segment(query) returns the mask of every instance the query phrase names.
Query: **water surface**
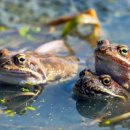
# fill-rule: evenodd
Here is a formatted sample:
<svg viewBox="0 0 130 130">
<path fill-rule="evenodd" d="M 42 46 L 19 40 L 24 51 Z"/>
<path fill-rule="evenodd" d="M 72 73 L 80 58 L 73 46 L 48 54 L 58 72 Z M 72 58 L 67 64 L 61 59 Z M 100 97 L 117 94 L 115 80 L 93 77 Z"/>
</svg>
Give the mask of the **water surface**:
<svg viewBox="0 0 130 130">
<path fill-rule="evenodd" d="M 99 127 L 99 124 L 97 123 L 93 125 L 89 125 L 94 118 L 96 116 L 106 112 L 110 107 L 106 101 L 91 101 L 89 100 L 85 102 L 83 101 L 77 101 L 73 98 L 72 93 L 72 88 L 78 76 L 78 74 L 74 78 L 68 81 L 53 83 L 47 85 L 34 101 L 30 103 L 36 110 L 32 111 L 32 110 L 28 111 L 22 115 L 18 113 L 13 116 L 8 116 L 4 114 L 1 114 L 0 119 L 0 129 L 5 130 L 40 130 L 86 130 L 97 130 L 101 129 L 104 130 L 109 129 L 113 129 L 113 127 Z M 83 0 L 77 1 L 72 0 L 72 4 L 68 1 L 59 1 L 57 0 L 53 1 L 49 0 L 48 2 L 43 2 L 42 6 L 49 6 L 49 8 L 45 8 L 41 11 L 49 20 L 62 15 L 68 14 L 69 10 L 72 14 L 77 11 L 82 11 L 88 8 L 92 7 L 97 10 L 97 13 L 101 22 L 102 30 L 103 34 L 100 39 L 109 39 L 111 42 L 115 42 L 121 44 L 126 44 L 130 47 L 130 14 L 129 16 L 130 8 L 130 4 L 128 0 L 121 1 L 109 0 L 105 1 L 97 0 L 88 1 L 90 0 Z M 59 39 L 59 34 L 49 34 L 44 30 L 38 33 L 30 32 L 33 37 L 33 41 L 25 37 L 21 37 L 16 30 L 21 24 L 29 24 L 29 20 L 27 21 L 22 17 L 18 19 L 23 22 L 16 22 L 15 20 L 9 25 L 8 20 L 6 20 L 5 24 L 12 27 L 11 29 L 4 32 L 0 32 L 0 40 L 1 48 L 6 47 L 12 50 L 18 50 L 24 48 L 30 50 L 32 50 L 45 42 L 50 41 L 54 39 Z M 79 71 L 85 68 L 94 68 L 93 49 L 89 43 L 77 37 L 72 36 L 68 36 L 67 39 L 68 44 L 74 49 L 76 57 L 80 59 L 79 67 Z M 36 17 L 38 12 L 41 9 L 35 6 L 32 6 L 32 10 L 35 12 L 30 19 Z M 128 128 L 122 128 L 122 125 L 116 125 L 114 129 L 123 130 Z M 2 19 L 8 19 L 7 15 L 2 14 Z M 1 106 L 0 110 L 6 109 L 6 106 Z M 4 88 L 5 86 L 1 84 L 1 91 L 3 90 L 2 87 Z M 13 16 L 17 16 L 17 13 L 13 12 Z M 30 22 L 30 25 L 33 25 L 33 23 Z M 58 8 L 61 11 L 57 11 Z M 8 10 L 6 13 L 8 14 Z"/>
</svg>

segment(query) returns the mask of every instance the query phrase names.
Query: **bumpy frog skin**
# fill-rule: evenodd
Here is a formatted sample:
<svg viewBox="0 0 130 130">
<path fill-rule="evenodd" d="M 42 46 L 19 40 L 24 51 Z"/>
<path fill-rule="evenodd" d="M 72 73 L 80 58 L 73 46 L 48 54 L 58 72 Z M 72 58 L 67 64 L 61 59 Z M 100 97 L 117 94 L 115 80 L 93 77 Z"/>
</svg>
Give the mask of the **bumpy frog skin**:
<svg viewBox="0 0 130 130">
<path fill-rule="evenodd" d="M 124 89 L 117 83 L 110 77 L 112 76 L 106 75 L 101 75 L 99 76 L 93 73 L 89 70 L 84 70 L 80 72 L 79 80 L 78 80 L 73 88 L 74 93 L 78 96 L 81 97 L 88 98 L 89 96 L 94 97 L 103 97 L 101 96 L 110 97 L 116 97 L 121 99 L 125 99 L 127 97 L 128 99 L 129 95 L 128 92 Z"/>
<path fill-rule="evenodd" d="M 27 85 L 25 84 L 32 85 L 39 84 L 48 82 L 49 81 L 53 81 L 59 79 L 65 79 L 73 76 L 77 71 L 77 63 L 76 58 L 72 57 L 61 57 L 50 54 L 46 54 L 42 55 L 35 52 L 29 52 L 21 53 L 10 51 L 6 49 L 2 49 L 1 51 L 0 49 L 0 81 L 3 82 L 11 84 L 20 85 Z"/>
<path fill-rule="evenodd" d="M 95 51 L 95 67 L 97 74 L 107 74 L 111 75 L 114 80 L 124 87 L 130 90 L 130 58 L 130 52 L 128 46 L 124 45 L 122 45 L 110 44 L 108 40 L 102 40 L 98 42 L 98 46 Z"/>
</svg>

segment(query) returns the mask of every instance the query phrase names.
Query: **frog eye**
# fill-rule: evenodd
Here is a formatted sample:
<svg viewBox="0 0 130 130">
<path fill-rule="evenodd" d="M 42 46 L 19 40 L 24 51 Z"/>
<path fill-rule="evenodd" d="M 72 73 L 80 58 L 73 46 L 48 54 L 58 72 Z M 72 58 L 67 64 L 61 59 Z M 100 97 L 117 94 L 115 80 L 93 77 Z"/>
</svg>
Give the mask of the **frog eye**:
<svg viewBox="0 0 130 130">
<path fill-rule="evenodd" d="M 129 48 L 124 46 L 123 48 L 123 46 L 118 48 L 119 53 L 123 56 L 127 56 L 128 52 L 129 52 Z"/>
<path fill-rule="evenodd" d="M 19 65 L 24 65 L 26 62 L 26 56 L 23 54 L 19 54 L 16 56 L 16 60 Z"/>
<path fill-rule="evenodd" d="M 102 83 L 107 86 L 110 86 L 111 84 L 111 77 L 106 75 L 107 76 L 103 76 L 101 79 Z"/>
</svg>

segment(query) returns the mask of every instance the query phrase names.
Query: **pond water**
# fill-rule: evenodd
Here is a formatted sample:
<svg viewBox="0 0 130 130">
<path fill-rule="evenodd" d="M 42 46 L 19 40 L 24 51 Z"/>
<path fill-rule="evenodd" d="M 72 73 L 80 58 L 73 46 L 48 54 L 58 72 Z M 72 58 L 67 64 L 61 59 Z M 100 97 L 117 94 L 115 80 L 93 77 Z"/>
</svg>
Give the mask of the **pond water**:
<svg viewBox="0 0 130 130">
<path fill-rule="evenodd" d="M 74 78 L 68 81 L 61 82 L 51 83 L 43 88 L 42 92 L 35 98 L 33 102 L 31 100 L 28 104 L 25 99 L 21 99 L 17 101 L 11 102 L 10 105 L 1 105 L 0 125 L 0 129 L 5 130 L 67 130 L 100 130 L 98 129 L 107 130 L 112 130 L 116 129 L 120 130 L 124 130 L 130 128 L 123 128 L 121 123 L 115 126 L 107 127 L 100 127 L 98 123 L 96 123 L 93 125 L 89 125 L 95 117 L 104 113 L 108 110 L 108 103 L 105 101 L 96 101 L 92 100 L 84 101 L 76 101 L 73 97 L 72 88 L 78 76 L 78 74 Z M 127 0 L 122 1 L 122 0 L 117 1 L 113 0 L 108 0 L 104 1 L 100 0 L 78 0 L 80 1 L 73 0 L 69 1 L 55 0 L 54 1 L 48 0 L 48 2 L 43 2 L 41 5 L 47 7 L 41 11 L 49 20 L 67 13 L 69 10 L 72 14 L 76 11 L 81 11 L 87 9 L 91 7 L 96 9 L 98 15 L 101 22 L 103 36 L 102 34 L 101 39 L 108 39 L 112 42 L 115 42 L 120 44 L 124 43 L 130 46 L 130 2 Z M 0 42 L 1 48 L 6 47 L 11 50 L 16 50 L 25 49 L 32 50 L 42 44 L 51 40 L 60 38 L 58 33 L 54 34 L 49 34 L 44 30 L 37 33 L 35 32 L 29 32 L 30 35 L 33 36 L 33 40 L 26 37 L 21 37 L 16 30 L 21 24 L 29 24 L 29 19 L 27 22 L 21 15 L 21 20 L 18 16 L 20 22 L 18 23 L 14 20 L 9 26 L 8 17 L 12 15 L 17 17 L 18 14 L 14 12 L 8 16 L 8 11 L 4 13 L 7 15 L 2 14 L 2 19 L 8 20 L 4 23 L 12 28 L 4 32 L 0 32 Z M 94 64 L 93 49 L 89 43 L 77 37 L 72 36 L 68 36 L 66 40 L 69 45 L 74 49 L 76 57 L 80 59 L 79 67 L 79 71 L 85 68 L 94 68 Z M 2 111 L 8 108 L 13 109 L 20 104 L 17 104 L 25 100 L 24 105 L 15 109 L 17 113 L 15 114 L 2 114 L 1 110 Z M 14 89 L 15 86 L 11 86 L 1 85 L 1 89 L 0 92 L 2 93 L 5 88 L 7 87 L 6 91 L 8 91 L 7 95 L 13 94 L 9 92 L 12 91 L 11 87 Z M 32 2 L 33 6 L 32 5 L 32 9 L 34 12 L 34 17 L 29 18 L 35 18 L 41 7 L 37 6 Z M 31 105 L 32 107 L 21 114 L 20 111 L 26 106 L 30 106 Z M 5 2 L 1 1 L 1 12 L 4 11 L 2 4 L 6 6 Z M 6 94 L 1 95 L 1 100 Z M 19 3 L 17 0 L 13 3 Z M 49 14 L 51 10 L 54 13 Z M 29 0 L 28 2 L 34 1 L 33 0 Z M 31 7 L 26 5 L 26 7 L 31 8 Z M 8 4 L 9 0 L 6 1 Z M 30 22 L 31 26 L 33 23 Z M 38 20 L 37 22 L 41 24 Z M 37 1 L 41 2 L 40 0 Z"/>
</svg>

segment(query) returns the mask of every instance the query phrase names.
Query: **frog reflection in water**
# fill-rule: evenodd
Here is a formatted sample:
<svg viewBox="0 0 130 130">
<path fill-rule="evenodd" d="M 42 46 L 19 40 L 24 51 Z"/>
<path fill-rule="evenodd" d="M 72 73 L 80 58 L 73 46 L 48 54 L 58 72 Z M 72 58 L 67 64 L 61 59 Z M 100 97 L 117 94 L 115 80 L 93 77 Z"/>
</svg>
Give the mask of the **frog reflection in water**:
<svg viewBox="0 0 130 130">
<path fill-rule="evenodd" d="M 78 80 L 73 88 L 74 93 L 80 97 L 85 98 L 91 97 L 102 98 L 103 96 L 107 98 L 108 97 L 116 97 L 122 99 L 130 98 L 129 97 L 129 93 L 124 89 L 117 83 L 113 80 L 112 80 L 111 76 L 107 75 L 101 75 L 99 76 L 93 73 L 89 70 L 84 70 L 80 72 L 79 76 L 79 80 Z"/>
<path fill-rule="evenodd" d="M 0 49 L 0 81 L 3 82 L 11 84 L 20 85 L 24 85 L 29 84 L 33 85 L 38 84 L 45 83 L 49 81 L 53 81 L 59 79 L 65 79 L 69 77 L 72 77 L 77 71 L 77 62 L 76 58 L 70 56 L 66 57 L 61 57 L 51 54 L 43 54 L 43 55 L 36 52 L 28 51 L 30 52 L 21 53 L 10 51 L 6 49 L 2 49 L 1 51 Z"/>
<path fill-rule="evenodd" d="M 36 109 L 32 107 L 32 103 L 35 101 L 36 101 L 37 98 L 41 93 L 44 88 L 42 85 L 37 85 L 29 87 L 23 86 L 25 87 L 19 87 L 12 85 L 10 85 L 0 84 L 0 102 L 1 110 L 0 112 L 8 116 L 13 116 L 15 113 L 21 115 L 25 114 L 25 113 L 30 110 L 34 110 Z"/>
<path fill-rule="evenodd" d="M 98 46 L 95 51 L 95 67 L 97 74 L 107 74 L 111 75 L 112 78 L 122 86 L 127 89 L 130 90 L 130 58 L 130 52 L 128 46 L 124 45 L 122 45 L 110 44 L 108 40 L 102 40 L 98 42 Z"/>
</svg>

